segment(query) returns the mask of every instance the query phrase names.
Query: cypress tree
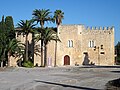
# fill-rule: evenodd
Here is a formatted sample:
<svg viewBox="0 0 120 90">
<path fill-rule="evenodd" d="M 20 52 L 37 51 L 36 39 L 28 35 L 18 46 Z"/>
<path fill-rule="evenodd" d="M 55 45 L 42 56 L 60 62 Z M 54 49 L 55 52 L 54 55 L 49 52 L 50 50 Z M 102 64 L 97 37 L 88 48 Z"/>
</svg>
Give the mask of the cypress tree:
<svg viewBox="0 0 120 90">
<path fill-rule="evenodd" d="M 7 53 L 8 53 L 6 49 L 7 47 L 7 46 L 12 39 L 15 38 L 15 32 L 14 28 L 13 19 L 11 16 L 7 16 L 4 20 L 4 16 L 2 16 L 2 19 L 0 23 L 0 58 L 1 66 L 3 66 L 3 62 L 8 60 L 8 57 Z"/>
<path fill-rule="evenodd" d="M 5 21 L 6 29 L 8 33 L 8 37 L 11 39 L 15 38 L 15 33 L 13 20 L 12 16 L 7 16 L 5 19 Z"/>
<path fill-rule="evenodd" d="M 6 26 L 4 20 L 4 16 L 2 16 L 2 21 L 0 23 L 0 56 L 1 68 L 3 65 L 3 61 L 6 61 L 6 55 L 5 48 L 7 40 L 8 33 L 6 31 Z"/>
</svg>

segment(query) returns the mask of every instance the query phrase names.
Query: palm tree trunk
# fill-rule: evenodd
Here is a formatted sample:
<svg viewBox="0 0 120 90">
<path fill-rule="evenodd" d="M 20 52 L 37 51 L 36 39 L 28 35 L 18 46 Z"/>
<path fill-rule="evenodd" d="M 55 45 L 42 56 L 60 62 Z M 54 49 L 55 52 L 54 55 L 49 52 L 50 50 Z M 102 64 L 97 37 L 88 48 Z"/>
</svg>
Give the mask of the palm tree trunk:
<svg viewBox="0 0 120 90">
<path fill-rule="evenodd" d="M 44 56 L 44 66 L 47 66 L 47 45 L 45 44 Z"/>
<path fill-rule="evenodd" d="M 10 53 L 8 51 L 8 67 L 10 67 Z"/>
<path fill-rule="evenodd" d="M 41 66 L 43 66 L 43 40 L 41 40 Z"/>
<path fill-rule="evenodd" d="M 32 33 L 32 59 L 34 64 L 34 43 L 35 45 L 34 38 L 34 33 Z"/>
<path fill-rule="evenodd" d="M 1 67 L 4 67 L 5 55 L 5 51 L 4 51 L 2 56 L 1 57 L 2 61 L 1 62 Z"/>
<path fill-rule="evenodd" d="M 57 51 L 57 41 L 56 39 L 55 43 L 55 56 L 54 67 L 56 67 L 56 63 Z M 58 24 L 57 27 L 56 38 L 57 39 L 57 34 L 58 36 L 57 32 L 58 34 Z"/>
<path fill-rule="evenodd" d="M 3 67 L 3 59 L 1 62 L 1 67 Z"/>
<path fill-rule="evenodd" d="M 28 61 L 28 33 L 26 36 L 26 40 L 25 43 L 26 41 L 26 45 L 25 56 L 25 60 Z"/>
<path fill-rule="evenodd" d="M 55 56 L 54 67 L 56 67 L 56 61 L 57 49 L 57 41 L 55 41 Z"/>
<path fill-rule="evenodd" d="M 41 39 L 41 66 L 44 66 L 43 61 L 43 39 Z M 44 24 L 42 22 L 40 23 L 42 30 L 44 28 Z M 41 36 L 43 36 L 43 32 L 41 32 Z"/>
</svg>

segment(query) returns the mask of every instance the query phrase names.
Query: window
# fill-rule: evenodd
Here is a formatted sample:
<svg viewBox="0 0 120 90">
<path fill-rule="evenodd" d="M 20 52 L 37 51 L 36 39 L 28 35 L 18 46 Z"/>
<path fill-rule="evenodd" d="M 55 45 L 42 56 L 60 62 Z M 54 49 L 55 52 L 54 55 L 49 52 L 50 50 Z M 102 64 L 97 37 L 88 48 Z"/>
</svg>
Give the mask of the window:
<svg viewBox="0 0 120 90">
<path fill-rule="evenodd" d="M 68 40 L 68 47 L 73 47 L 73 41 L 72 40 Z"/>
<path fill-rule="evenodd" d="M 92 47 L 94 47 L 94 41 L 92 41 Z"/>
<path fill-rule="evenodd" d="M 89 47 L 94 47 L 95 46 L 95 42 L 92 40 L 90 41 L 89 42 Z"/>
<path fill-rule="evenodd" d="M 101 45 L 101 49 L 103 49 L 103 45 Z"/>
<path fill-rule="evenodd" d="M 91 47 L 91 40 L 89 43 L 89 47 Z"/>
<path fill-rule="evenodd" d="M 88 52 L 84 52 L 83 54 L 88 54 Z"/>
<path fill-rule="evenodd" d="M 101 52 L 101 54 L 106 54 L 103 52 Z"/>
</svg>

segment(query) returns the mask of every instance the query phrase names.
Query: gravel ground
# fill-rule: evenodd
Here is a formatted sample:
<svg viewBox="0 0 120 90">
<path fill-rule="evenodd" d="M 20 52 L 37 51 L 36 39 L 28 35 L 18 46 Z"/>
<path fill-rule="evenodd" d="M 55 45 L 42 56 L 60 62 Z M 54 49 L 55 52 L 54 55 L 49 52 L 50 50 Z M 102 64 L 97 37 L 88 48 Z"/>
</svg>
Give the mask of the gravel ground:
<svg viewBox="0 0 120 90">
<path fill-rule="evenodd" d="M 105 84 L 109 81 L 115 79 L 120 78 L 120 67 L 118 66 L 84 66 L 71 67 L 68 66 L 64 67 L 55 67 L 47 68 L 49 67 L 43 68 L 39 67 L 33 68 L 9 68 L 0 71 L 0 90 L 104 90 L 105 88 Z"/>
<path fill-rule="evenodd" d="M 0 68 L 0 72 L 5 70 L 4 69 L 4 68 Z"/>
</svg>

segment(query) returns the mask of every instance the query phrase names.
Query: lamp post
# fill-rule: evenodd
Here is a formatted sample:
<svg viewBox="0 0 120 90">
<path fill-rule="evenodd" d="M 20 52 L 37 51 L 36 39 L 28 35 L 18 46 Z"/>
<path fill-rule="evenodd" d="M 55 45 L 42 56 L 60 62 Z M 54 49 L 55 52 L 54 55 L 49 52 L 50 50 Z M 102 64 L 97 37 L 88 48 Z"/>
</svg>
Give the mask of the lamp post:
<svg viewBox="0 0 120 90">
<path fill-rule="evenodd" d="M 95 52 L 97 48 L 98 50 L 98 65 L 100 65 L 100 56 L 99 51 L 100 47 L 99 46 L 95 46 L 94 49 Z"/>
</svg>

